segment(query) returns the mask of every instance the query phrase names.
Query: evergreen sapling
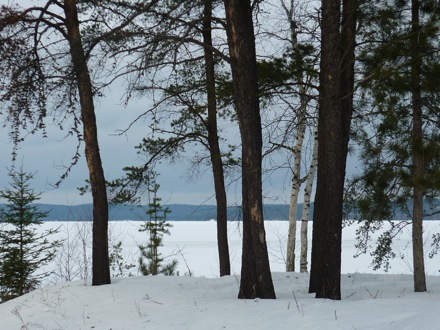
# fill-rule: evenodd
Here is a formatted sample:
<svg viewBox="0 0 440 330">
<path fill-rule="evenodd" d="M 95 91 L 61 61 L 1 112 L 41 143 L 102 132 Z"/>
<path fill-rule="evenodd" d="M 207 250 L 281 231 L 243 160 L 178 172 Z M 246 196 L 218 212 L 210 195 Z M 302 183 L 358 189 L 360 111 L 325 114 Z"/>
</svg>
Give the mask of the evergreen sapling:
<svg viewBox="0 0 440 330">
<path fill-rule="evenodd" d="M 149 216 L 149 220 L 144 223 L 139 230 L 141 232 L 147 232 L 149 236 L 148 244 L 144 245 L 139 245 L 141 255 L 139 258 L 139 270 L 144 276 L 161 274 L 166 275 L 174 275 L 178 262 L 175 258 L 169 262 L 164 264 L 164 259 L 165 259 L 159 251 L 159 247 L 163 246 L 163 235 L 170 235 L 169 228 L 173 226 L 166 221 L 167 215 L 171 211 L 167 208 L 163 209 L 160 203 L 161 199 L 157 197 L 157 193 L 159 186 L 158 184 L 153 184 L 153 188 L 149 191 L 153 193 L 152 202 L 149 203 L 149 208 L 146 214 Z"/>
<path fill-rule="evenodd" d="M 43 267 L 49 264 L 55 257 L 56 248 L 61 245 L 60 241 L 54 240 L 49 240 L 50 236 L 58 232 L 58 229 L 51 229 L 40 233 L 37 229 L 42 223 L 48 212 L 41 212 L 34 203 L 40 199 L 40 193 L 36 193 L 30 186 L 30 182 L 33 178 L 33 174 L 27 173 L 20 169 L 20 171 L 10 171 L 9 175 L 12 180 L 9 188 L 0 191 L 0 197 L 6 201 L 5 206 L 0 209 L 0 221 L 2 225 L 0 232 L 0 298 L 2 302 L 22 295 L 35 289 L 40 285 L 42 280 L 52 274 L 52 271 L 46 270 Z"/>
</svg>

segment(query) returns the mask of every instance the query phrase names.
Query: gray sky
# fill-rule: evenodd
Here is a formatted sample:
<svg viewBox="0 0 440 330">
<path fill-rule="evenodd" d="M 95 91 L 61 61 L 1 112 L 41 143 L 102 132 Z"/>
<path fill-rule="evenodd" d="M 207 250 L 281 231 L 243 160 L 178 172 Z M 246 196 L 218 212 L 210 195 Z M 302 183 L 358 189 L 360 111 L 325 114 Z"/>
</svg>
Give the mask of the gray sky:
<svg viewBox="0 0 440 330">
<path fill-rule="evenodd" d="M 63 167 L 69 165 L 74 154 L 77 142 L 75 137 L 65 138 L 66 132 L 60 131 L 54 127 L 48 127 L 48 138 L 43 138 L 40 133 L 33 136 L 27 136 L 25 141 L 21 144 L 17 160 L 18 167 L 22 162 L 25 172 L 36 172 L 33 184 L 34 190 L 43 192 L 41 203 L 70 204 L 91 203 L 91 195 L 80 196 L 77 189 L 85 184 L 88 174 L 84 152 L 84 145 L 81 146 L 81 159 L 58 189 L 53 189 L 53 184 L 58 181 L 63 172 Z M 115 85 L 110 89 L 104 91 L 106 96 L 95 101 L 100 148 L 105 174 L 108 180 L 117 178 L 123 175 L 122 167 L 142 164 L 133 146 L 140 143 L 146 132 L 147 122 L 140 122 L 135 125 L 124 135 L 120 136 L 115 133 L 119 130 L 126 129 L 131 122 L 147 109 L 148 99 L 135 100 L 126 108 L 121 105 L 121 97 L 123 93 L 123 87 Z M 172 165 L 164 165 L 157 169 L 160 174 L 158 182 L 161 186 L 159 194 L 163 201 L 168 203 L 209 204 L 215 203 L 212 173 L 209 167 L 199 178 L 188 181 L 189 163 L 179 162 Z M 271 196 L 266 203 L 288 203 L 290 192 L 290 181 L 285 171 L 275 175 L 264 181 L 264 193 Z M 0 189 L 8 185 L 7 168 L 12 167 L 11 158 L 12 144 L 8 139 L 6 127 L 1 129 L 0 139 L 4 141 L 1 145 L 2 159 L 0 166 Z M 228 194 L 229 204 L 239 203 L 241 199 L 241 182 L 237 181 L 229 187 Z M 40 5 L 46 1 L 31 2 L 27 0 L 0 0 L 0 5 L 16 3 L 25 6 L 30 3 Z M 235 126 L 228 134 L 228 138 L 238 141 L 238 130 Z M 1 123 L 5 118 L 0 118 Z"/>
<path fill-rule="evenodd" d="M 21 144 L 17 159 L 18 167 L 22 162 L 25 172 L 36 172 L 32 185 L 36 191 L 43 191 L 41 203 L 70 204 L 91 203 L 91 195 L 80 196 L 77 188 L 83 186 L 88 176 L 88 172 L 84 152 L 84 145 L 81 146 L 81 159 L 58 189 L 53 189 L 53 184 L 58 181 L 63 172 L 63 167 L 69 165 L 74 154 L 77 142 L 75 137 L 65 138 L 66 133 L 54 127 L 48 127 L 48 138 L 43 138 L 40 133 L 33 136 L 27 136 L 25 141 Z M 126 129 L 131 122 L 147 109 L 149 99 L 135 100 L 126 108 L 120 104 L 123 91 L 123 87 L 116 85 L 105 91 L 105 97 L 95 100 L 100 148 L 105 174 L 108 180 L 115 179 L 123 175 L 122 167 L 142 164 L 133 146 L 140 143 L 145 134 L 145 128 L 149 123 L 144 121 L 135 125 L 123 136 L 117 135 L 116 131 Z M 204 203 L 209 199 L 209 203 L 214 204 L 216 200 L 211 198 L 213 194 L 213 188 L 211 172 L 207 171 L 196 181 L 188 181 L 188 164 L 181 162 L 170 166 L 164 165 L 156 170 L 161 173 L 157 181 L 161 186 L 159 193 L 165 203 L 184 203 L 199 204 Z M 8 170 L 11 166 L 11 152 L 13 146 L 8 137 L 6 128 L 2 128 L 0 132 L 2 161 L 0 163 L 0 189 L 6 187 L 9 181 Z M 0 5 L 17 3 L 25 7 L 30 1 L 0 0 Z M 231 198 L 236 195 L 235 190 L 231 189 Z M 45 1 L 41 1 L 35 5 L 40 5 Z M 0 118 L 2 124 L 5 118 Z"/>
<path fill-rule="evenodd" d="M 77 188 L 84 185 L 88 175 L 86 161 L 84 155 L 84 144 L 81 148 L 82 158 L 58 189 L 51 187 L 63 173 L 63 166 L 70 164 L 70 159 L 74 154 L 77 141 L 73 137 L 65 138 L 65 132 L 49 127 L 48 138 L 44 138 L 39 134 L 32 136 L 27 136 L 25 142 L 20 145 L 17 165 L 23 164 L 23 168 L 28 172 L 36 172 L 33 184 L 35 190 L 44 192 L 42 196 L 41 202 L 59 204 L 75 204 L 91 202 L 91 196 L 79 196 Z M 141 161 L 134 148 L 142 139 L 147 122 L 141 122 L 135 125 L 123 136 L 116 134 L 117 131 L 127 128 L 131 121 L 144 111 L 145 100 L 136 101 L 125 109 L 121 104 L 118 96 L 122 91 L 110 90 L 107 94 L 112 95 L 99 100 L 96 104 L 97 121 L 101 154 L 105 173 L 107 179 L 115 179 L 123 174 L 122 167 L 141 164 Z M 185 203 L 198 204 L 203 203 L 213 195 L 213 188 L 211 172 L 207 171 L 197 181 L 190 181 L 187 177 L 188 164 L 180 162 L 176 164 L 162 166 L 157 170 L 161 173 L 157 181 L 161 186 L 159 193 L 163 200 L 172 203 Z M 0 188 L 6 187 L 8 183 L 7 168 L 11 167 L 11 155 L 12 145 L 7 135 L 7 129 L 3 128 L 1 132 L 3 161 L 0 170 Z M 211 199 L 209 203 L 214 203 L 216 199 Z"/>
<path fill-rule="evenodd" d="M 88 175 L 83 144 L 81 148 L 82 158 L 58 189 L 51 187 L 63 173 L 62 167 L 70 164 L 77 143 L 76 138 L 65 138 L 66 133 L 49 127 L 49 137 L 45 138 L 38 134 L 34 136 L 28 136 L 26 140 L 21 146 L 18 157 L 18 166 L 21 162 L 26 172 L 36 172 L 33 187 L 38 191 L 43 192 L 41 203 L 70 204 L 91 203 L 91 195 L 80 197 L 76 188 L 84 185 Z M 147 122 L 140 122 L 135 125 L 123 136 L 118 136 L 116 132 L 124 129 L 141 113 L 145 111 L 148 105 L 148 99 L 135 100 L 126 108 L 121 105 L 122 87 L 114 87 L 104 92 L 107 96 L 95 101 L 100 147 L 105 174 L 108 180 L 118 178 L 123 174 L 122 167 L 141 164 L 134 146 L 141 142 L 146 133 Z M 161 186 L 159 194 L 163 201 L 167 203 L 185 203 L 190 204 L 215 203 L 213 183 L 211 170 L 207 169 L 197 180 L 188 180 L 189 163 L 180 162 L 172 165 L 164 165 L 157 169 L 160 174 L 158 182 Z M 264 178 L 264 194 L 270 197 L 265 200 L 266 203 L 288 203 L 290 195 L 290 176 L 287 170 L 277 172 L 269 178 Z M 0 138 L 5 142 L 1 144 L 2 158 L 0 169 L 0 189 L 8 185 L 7 167 L 11 166 L 11 155 L 12 145 L 8 139 L 6 129 L 2 128 Z M 238 181 L 229 187 L 228 196 L 229 204 L 239 203 L 241 199 L 241 183 Z M 231 130 L 228 138 L 238 141 L 238 131 L 236 127 Z M 0 0 L 0 4 L 17 3 L 24 5 L 30 1 L 22 1 Z"/>
<path fill-rule="evenodd" d="M 32 187 L 39 192 L 43 192 L 40 202 L 51 204 L 72 204 L 91 203 L 91 195 L 80 196 L 77 188 L 84 185 L 88 176 L 88 172 L 84 152 L 84 145 L 81 146 L 81 159 L 58 189 L 53 188 L 53 184 L 58 181 L 63 172 L 63 168 L 68 165 L 75 151 L 77 141 L 75 137 L 65 137 L 66 132 L 54 127 L 48 127 L 49 134 L 47 138 L 43 138 L 40 134 L 28 135 L 20 147 L 17 160 L 18 167 L 22 162 L 25 172 L 36 172 Z M 127 128 L 129 124 L 145 110 L 148 100 L 142 99 L 133 101 L 127 108 L 121 105 L 122 87 L 114 88 L 106 92 L 107 96 L 96 101 L 96 111 L 101 155 L 106 176 L 109 180 L 117 178 L 123 175 L 122 167 L 141 164 L 141 160 L 134 148 L 142 139 L 148 122 L 144 121 L 137 122 L 125 135 L 119 136 L 116 132 Z M 159 192 L 162 202 L 184 204 L 215 204 L 214 191 L 211 169 L 207 168 L 197 179 L 188 179 L 189 163 L 182 161 L 171 165 L 165 164 L 157 169 L 160 174 L 157 181 L 161 186 Z M 289 182 L 285 172 L 274 175 L 269 179 L 265 179 L 265 194 L 272 196 L 266 203 L 288 203 L 289 192 L 284 190 L 282 186 L 289 187 Z M 3 160 L 0 169 L 0 189 L 7 187 L 9 180 L 6 169 L 11 167 L 11 152 L 13 146 L 7 135 L 7 128 L 2 128 L 1 132 Z M 229 204 L 239 203 L 241 197 L 240 180 L 230 185 L 228 192 Z M 238 140 L 238 133 L 236 128 L 231 130 L 232 137 Z"/>
</svg>

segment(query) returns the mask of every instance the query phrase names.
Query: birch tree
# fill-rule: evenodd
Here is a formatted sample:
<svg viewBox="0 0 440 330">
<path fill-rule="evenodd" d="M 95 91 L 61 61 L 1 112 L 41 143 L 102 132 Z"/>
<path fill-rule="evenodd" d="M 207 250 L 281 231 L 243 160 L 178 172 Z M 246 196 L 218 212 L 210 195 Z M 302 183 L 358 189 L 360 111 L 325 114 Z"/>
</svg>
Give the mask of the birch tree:
<svg viewBox="0 0 440 330">
<path fill-rule="evenodd" d="M 312 190 L 316 171 L 318 163 L 318 133 L 316 130 L 313 146 L 312 159 L 307 176 L 304 191 L 304 198 L 302 214 L 301 221 L 301 227 L 300 232 L 301 240 L 300 263 L 300 272 L 303 273 L 308 271 L 308 231 L 309 215 L 310 211 L 311 203 Z"/>
<path fill-rule="evenodd" d="M 298 86 L 297 95 L 299 99 L 299 108 L 296 112 L 296 139 L 294 147 L 289 149 L 292 151 L 293 162 L 292 171 L 292 182 L 290 200 L 288 237 L 286 263 L 286 271 L 295 271 L 295 253 L 296 245 L 297 219 L 298 200 L 301 186 L 304 180 L 302 177 L 302 155 L 304 151 L 303 145 L 305 140 L 306 130 L 312 121 L 308 118 L 313 110 L 311 103 L 311 89 L 313 88 L 311 82 L 313 78 L 313 70 L 307 67 L 302 67 L 300 65 L 294 75 L 294 79 Z M 308 65 L 313 67 L 313 63 L 308 63 L 301 57 L 306 55 L 301 50 L 299 46 L 298 33 L 299 23 L 297 20 L 295 10 L 297 5 L 295 1 L 291 0 L 288 7 L 285 1 L 280 1 L 290 27 L 290 45 L 296 62 Z M 307 176 L 313 183 L 313 177 Z"/>
</svg>

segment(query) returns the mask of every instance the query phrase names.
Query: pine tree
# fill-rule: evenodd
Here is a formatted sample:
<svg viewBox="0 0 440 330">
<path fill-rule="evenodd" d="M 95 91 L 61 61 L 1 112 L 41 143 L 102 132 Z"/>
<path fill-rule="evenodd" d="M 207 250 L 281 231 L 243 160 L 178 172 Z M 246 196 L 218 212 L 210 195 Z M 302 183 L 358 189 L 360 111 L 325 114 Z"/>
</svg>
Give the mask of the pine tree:
<svg viewBox="0 0 440 330">
<path fill-rule="evenodd" d="M 34 202 L 40 199 L 40 193 L 36 193 L 30 186 L 30 182 L 33 178 L 33 174 L 27 173 L 21 169 L 17 171 L 10 170 L 9 176 L 11 177 L 10 188 L 0 191 L 0 197 L 6 200 L 6 206 L 0 210 L 0 221 L 3 225 L 0 231 L 0 300 L 5 301 L 20 296 L 38 287 L 43 279 L 52 273 L 43 269 L 55 256 L 55 251 L 61 242 L 54 240 L 50 242 L 49 237 L 58 230 L 51 229 L 39 234 L 37 229 L 42 223 L 42 219 L 47 216 L 47 212 L 40 212 Z"/>
<path fill-rule="evenodd" d="M 414 290 L 418 292 L 426 291 L 423 244 L 423 225 L 424 205 L 428 204 L 434 209 L 438 203 L 437 197 L 440 189 L 439 171 L 440 157 L 440 136 L 438 132 L 438 102 L 440 69 L 438 51 L 438 34 L 440 29 L 437 3 L 433 1 L 402 1 L 391 0 L 380 3 L 369 3 L 364 10 L 364 26 L 362 32 L 366 38 L 377 32 L 374 42 L 369 43 L 359 54 L 365 78 L 361 85 L 363 91 L 360 104 L 365 113 L 357 123 L 363 129 L 355 130 L 359 133 L 364 172 L 352 181 L 351 198 L 359 211 L 357 218 L 361 220 L 362 225 L 358 232 L 358 246 L 361 253 L 365 253 L 372 232 L 382 228 L 384 219 L 392 219 L 397 212 L 403 211 L 412 219 L 413 237 Z M 373 252 L 373 267 L 389 267 L 389 259 L 396 255 L 391 246 L 392 240 L 407 223 L 391 223 L 391 228 L 381 235 Z"/>
<path fill-rule="evenodd" d="M 341 299 L 340 284 L 343 198 L 345 175 L 351 120 L 353 109 L 355 46 L 357 11 L 358 4 L 356 0 L 346 0 L 340 1 L 322 0 L 320 84 L 318 130 L 318 173 L 314 209 L 310 282 L 309 293 L 315 292 L 317 298 Z"/>
<path fill-rule="evenodd" d="M 242 299 L 251 299 L 255 298 L 276 299 L 270 268 L 263 217 L 262 196 L 262 131 L 259 100 L 256 59 L 255 36 L 252 15 L 252 9 L 250 1 L 224 0 L 226 19 L 228 45 L 231 58 L 230 62 L 233 81 L 233 91 L 235 108 L 239 124 L 242 147 L 242 194 L 243 216 L 243 233 L 242 264 L 240 286 L 238 297 Z"/>
<path fill-rule="evenodd" d="M 9 68 L 1 78 L 0 101 L 7 105 L 5 109 L 6 122 L 10 125 L 10 136 L 13 143 L 13 159 L 17 156 L 18 144 L 26 138 L 20 132 L 41 132 L 46 136 L 46 119 L 53 113 L 53 121 L 62 131 L 67 118 L 73 119 L 67 134 L 78 137 L 78 147 L 72 160 L 57 185 L 68 176 L 71 169 L 80 160 L 79 144 L 84 143 L 93 201 L 93 239 L 92 256 L 93 272 L 92 285 L 102 285 L 111 283 L 108 250 L 108 202 L 106 194 L 106 185 L 99 146 L 94 101 L 100 93 L 93 68 L 89 67 L 91 59 L 96 53 L 91 51 L 103 40 L 103 36 L 86 36 L 84 32 L 91 21 L 83 19 L 82 15 L 92 10 L 96 13 L 99 8 L 99 4 L 73 0 L 66 0 L 62 2 L 46 1 L 41 7 L 32 5 L 2 6 L 0 13 L 0 66 Z M 118 29 L 113 26 L 103 34 L 107 37 L 113 35 Z M 100 25 L 98 17 L 94 24 Z M 101 62 L 104 66 L 106 55 Z M 122 26 L 129 23 L 124 20 Z M 102 24 L 97 30 L 101 31 Z"/>
<path fill-rule="evenodd" d="M 141 255 L 139 258 L 139 270 L 144 276 L 161 274 L 168 275 L 174 275 L 177 264 L 177 260 L 173 259 L 168 263 L 164 264 L 164 258 L 158 249 L 163 245 L 163 237 L 165 234 L 170 235 L 169 228 L 173 226 L 166 221 L 167 214 L 171 211 L 167 208 L 163 209 L 160 203 L 161 199 L 157 197 L 157 192 L 159 188 L 159 185 L 154 183 L 150 191 L 153 195 L 152 200 L 149 204 L 149 209 L 147 213 L 149 220 L 143 224 L 139 230 L 141 232 L 147 232 L 149 235 L 149 242 L 145 245 L 139 245 Z"/>
</svg>

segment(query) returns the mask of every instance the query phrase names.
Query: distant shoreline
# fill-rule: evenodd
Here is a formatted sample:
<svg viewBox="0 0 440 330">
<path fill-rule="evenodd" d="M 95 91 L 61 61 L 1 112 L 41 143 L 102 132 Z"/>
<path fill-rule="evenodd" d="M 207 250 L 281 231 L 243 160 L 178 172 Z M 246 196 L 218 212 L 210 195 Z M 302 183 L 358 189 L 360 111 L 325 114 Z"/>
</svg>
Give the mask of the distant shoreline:
<svg viewBox="0 0 440 330">
<path fill-rule="evenodd" d="M 90 221 L 92 218 L 92 204 L 67 205 L 49 204 L 36 204 L 41 212 L 48 212 L 48 216 L 42 220 L 46 221 Z M 167 221 L 208 221 L 216 219 L 216 205 L 211 205 L 170 204 L 162 207 L 167 208 L 172 212 L 167 215 Z M 146 212 L 148 208 L 147 206 L 138 206 L 123 204 L 121 205 L 111 206 L 109 210 L 109 221 L 144 221 L 148 219 Z M 290 206 L 286 204 L 266 204 L 263 206 L 264 214 L 265 221 L 287 221 L 289 213 Z M 230 206 L 228 209 L 228 221 L 241 221 L 241 209 L 237 206 Z M 402 214 L 397 214 L 393 220 L 410 220 L 408 217 Z M 301 219 L 303 204 L 299 204 L 297 210 L 297 219 Z M 439 220 L 440 214 L 427 217 L 423 220 Z M 309 218 L 310 222 L 313 218 L 313 203 L 312 202 Z M 0 204 L 0 208 L 5 205 Z"/>
<path fill-rule="evenodd" d="M 48 216 L 42 220 L 46 221 L 89 221 L 92 217 L 92 204 L 70 205 L 40 204 L 36 204 L 42 212 L 48 212 Z M 167 220 L 172 221 L 208 221 L 216 219 L 216 205 L 199 205 L 177 204 L 171 204 L 169 205 L 164 205 L 163 208 L 168 208 L 171 212 L 167 214 Z M 112 206 L 109 209 L 109 221 L 143 221 L 148 218 L 146 213 L 148 206 L 138 206 L 123 204 L 122 205 Z M 264 206 L 264 216 L 266 220 L 288 220 L 289 209 L 289 205 L 283 204 L 270 204 Z M 240 220 L 241 218 L 240 208 L 236 206 L 230 206 L 228 209 L 228 217 L 229 221 Z M 298 214 L 299 216 L 303 206 L 298 208 Z"/>
</svg>

